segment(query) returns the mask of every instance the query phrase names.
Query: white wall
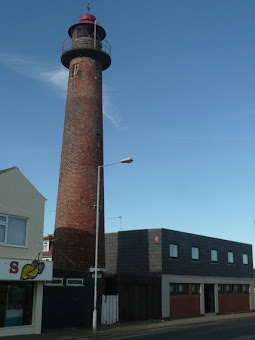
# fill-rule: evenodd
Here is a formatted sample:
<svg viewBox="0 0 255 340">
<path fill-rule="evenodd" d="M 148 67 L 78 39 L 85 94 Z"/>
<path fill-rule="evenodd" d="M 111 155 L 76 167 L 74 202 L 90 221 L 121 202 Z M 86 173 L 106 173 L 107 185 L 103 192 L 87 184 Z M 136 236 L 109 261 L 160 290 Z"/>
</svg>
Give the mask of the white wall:
<svg viewBox="0 0 255 340">
<path fill-rule="evenodd" d="M 0 174 L 0 214 L 10 215 L 14 216 L 27 218 L 27 230 L 26 247 L 20 247 L 0 245 L 0 258 L 30 259 L 34 259 L 37 254 L 42 251 L 43 230 L 44 218 L 44 213 L 45 199 L 21 173 L 18 168 L 16 168 Z"/>
<path fill-rule="evenodd" d="M 0 214 L 27 218 L 26 243 L 25 247 L 10 246 L 0 245 L 0 258 L 33 260 L 39 252 L 42 252 L 43 234 L 45 199 L 22 174 L 17 167 L 13 169 L 0 174 Z M 39 334 L 41 331 L 42 305 L 43 297 L 43 282 L 34 282 L 33 313 L 32 326 L 10 327 L 4 327 L 0 329 L 0 336 L 12 335 L 33 334 L 31 333 Z"/>
</svg>

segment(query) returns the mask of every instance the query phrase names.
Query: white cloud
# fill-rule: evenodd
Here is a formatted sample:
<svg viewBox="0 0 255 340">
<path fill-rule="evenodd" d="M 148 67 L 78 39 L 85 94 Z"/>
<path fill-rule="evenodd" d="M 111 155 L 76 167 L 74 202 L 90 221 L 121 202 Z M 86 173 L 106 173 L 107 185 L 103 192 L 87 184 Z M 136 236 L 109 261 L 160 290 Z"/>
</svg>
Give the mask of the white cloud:
<svg viewBox="0 0 255 340">
<path fill-rule="evenodd" d="M 66 96 L 66 92 L 67 88 L 69 70 L 58 67 L 53 68 L 53 67 L 41 62 L 35 58 L 28 58 L 14 55 L 6 53 L 0 53 L 0 64 L 2 64 L 16 72 L 21 74 L 27 77 L 35 79 L 51 86 L 56 89 L 61 96 Z M 117 115 L 112 101 L 112 97 L 110 89 L 106 86 L 104 86 L 103 97 L 103 113 L 107 119 L 109 119 L 116 128 L 120 128 L 119 119 Z"/>
<path fill-rule="evenodd" d="M 120 128 L 119 121 L 119 119 L 116 113 L 116 110 L 112 101 L 112 97 L 113 97 L 111 89 L 108 86 L 104 85 L 103 86 L 103 113 L 112 123 L 116 128 Z"/>
<path fill-rule="evenodd" d="M 50 72 L 48 71 L 42 71 L 37 78 L 38 80 L 39 78 L 41 79 L 45 82 L 50 84 L 54 86 L 65 93 L 63 94 L 67 94 L 66 93 L 68 81 L 68 70 L 64 69 L 57 69 Z"/>
</svg>

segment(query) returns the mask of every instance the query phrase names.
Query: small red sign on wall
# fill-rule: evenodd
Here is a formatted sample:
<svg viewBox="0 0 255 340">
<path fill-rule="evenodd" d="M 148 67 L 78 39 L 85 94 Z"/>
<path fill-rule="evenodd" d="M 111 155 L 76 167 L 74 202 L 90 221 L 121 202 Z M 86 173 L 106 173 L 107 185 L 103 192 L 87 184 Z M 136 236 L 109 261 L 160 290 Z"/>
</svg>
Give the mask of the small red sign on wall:
<svg viewBox="0 0 255 340">
<path fill-rule="evenodd" d="M 155 243 L 158 244 L 159 244 L 159 237 L 157 236 L 155 236 Z"/>
</svg>

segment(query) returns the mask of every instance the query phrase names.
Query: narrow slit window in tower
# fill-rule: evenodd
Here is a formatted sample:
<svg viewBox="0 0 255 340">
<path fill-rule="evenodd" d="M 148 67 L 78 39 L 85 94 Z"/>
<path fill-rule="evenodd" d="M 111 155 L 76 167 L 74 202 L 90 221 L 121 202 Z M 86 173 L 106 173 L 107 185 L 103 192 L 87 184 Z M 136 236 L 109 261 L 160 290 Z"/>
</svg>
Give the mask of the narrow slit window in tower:
<svg viewBox="0 0 255 340">
<path fill-rule="evenodd" d="M 101 71 L 100 73 L 101 69 L 100 71 L 100 66 L 98 65 L 97 64 L 96 69 L 95 79 L 100 79 L 100 77 Z"/>
<path fill-rule="evenodd" d="M 77 76 L 78 74 L 78 64 L 74 64 L 73 69 L 73 76 Z"/>
<path fill-rule="evenodd" d="M 96 137 L 96 149 L 99 150 L 101 149 L 101 138 L 100 134 L 97 134 Z"/>
</svg>

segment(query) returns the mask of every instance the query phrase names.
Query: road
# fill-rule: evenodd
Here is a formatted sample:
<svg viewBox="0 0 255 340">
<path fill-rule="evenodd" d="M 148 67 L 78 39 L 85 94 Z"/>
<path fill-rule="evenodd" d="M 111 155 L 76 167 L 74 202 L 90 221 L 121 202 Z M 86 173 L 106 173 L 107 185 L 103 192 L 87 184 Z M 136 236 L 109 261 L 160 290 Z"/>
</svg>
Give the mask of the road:
<svg viewBox="0 0 255 340">
<path fill-rule="evenodd" d="M 104 335 L 97 336 L 93 339 L 110 340 L 134 339 L 137 340 L 167 340 L 171 339 L 178 340 L 226 340 L 255 340 L 255 317 L 250 318 L 220 321 L 202 324 L 180 326 L 176 327 L 169 327 L 125 333 L 126 334 Z"/>
<path fill-rule="evenodd" d="M 99 327 L 97 336 L 92 336 L 91 329 L 84 329 L 80 328 L 74 329 L 54 331 L 37 335 L 19 335 L 7 337 L 0 337 L 1 340 L 88 340 L 122 340 L 126 339 L 143 340 L 230 340 L 255 340 L 255 313 L 242 313 L 238 314 L 186 319 L 173 320 L 162 323 L 158 322 L 153 323 L 133 324 L 121 324 L 111 327 Z"/>
</svg>

